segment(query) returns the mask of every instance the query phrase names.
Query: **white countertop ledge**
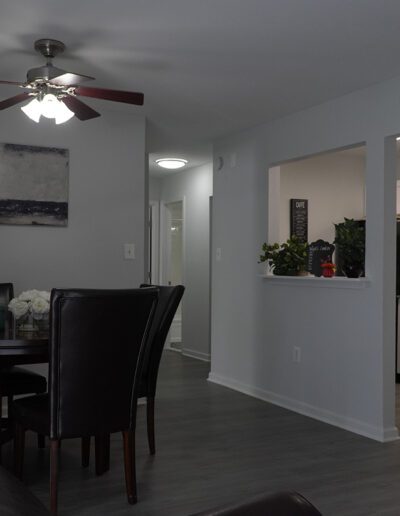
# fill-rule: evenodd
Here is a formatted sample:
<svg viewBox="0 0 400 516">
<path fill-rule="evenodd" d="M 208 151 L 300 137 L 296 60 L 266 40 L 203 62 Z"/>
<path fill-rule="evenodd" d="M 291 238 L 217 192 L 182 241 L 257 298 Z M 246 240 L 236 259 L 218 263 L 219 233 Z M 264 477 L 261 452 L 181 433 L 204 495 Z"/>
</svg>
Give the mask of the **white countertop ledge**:
<svg viewBox="0 0 400 516">
<path fill-rule="evenodd" d="M 321 288 L 362 289 L 370 287 L 371 283 L 370 279 L 365 277 L 359 278 L 335 277 L 329 278 L 310 276 L 280 276 L 267 274 L 269 275 L 261 275 L 262 278 L 272 285 L 281 286 L 313 287 Z"/>
</svg>

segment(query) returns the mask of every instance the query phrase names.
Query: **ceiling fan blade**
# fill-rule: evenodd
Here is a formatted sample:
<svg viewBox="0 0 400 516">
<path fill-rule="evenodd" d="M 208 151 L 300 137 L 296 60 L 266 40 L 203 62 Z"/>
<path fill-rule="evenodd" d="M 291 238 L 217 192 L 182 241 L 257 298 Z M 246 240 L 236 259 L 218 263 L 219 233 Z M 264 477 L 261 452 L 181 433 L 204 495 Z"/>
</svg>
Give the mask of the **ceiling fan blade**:
<svg viewBox="0 0 400 516">
<path fill-rule="evenodd" d="M 76 116 L 79 120 L 83 121 L 87 120 L 101 116 L 99 113 L 75 97 L 73 96 L 69 95 L 60 99 Z"/>
<path fill-rule="evenodd" d="M 75 90 L 75 94 L 77 95 L 95 98 L 120 102 L 137 105 L 143 105 L 144 97 L 142 93 L 135 92 L 131 92 L 98 88 L 87 87 L 83 86 L 78 86 Z"/>
<path fill-rule="evenodd" d="M 32 98 L 30 94 L 27 92 L 25 92 L 20 94 L 13 97 L 11 97 L 3 101 L 0 101 L 0 110 L 2 110 L 11 107 L 28 99 L 28 98 Z"/>
<path fill-rule="evenodd" d="M 6 81 L 0 80 L 0 84 L 4 84 L 20 86 L 24 86 L 25 84 L 26 83 L 11 81 Z"/>
<path fill-rule="evenodd" d="M 85 81 L 94 80 L 93 77 L 77 74 L 67 72 L 55 77 L 48 81 L 51 85 L 52 84 L 59 86 L 70 86 L 78 84 Z"/>
</svg>

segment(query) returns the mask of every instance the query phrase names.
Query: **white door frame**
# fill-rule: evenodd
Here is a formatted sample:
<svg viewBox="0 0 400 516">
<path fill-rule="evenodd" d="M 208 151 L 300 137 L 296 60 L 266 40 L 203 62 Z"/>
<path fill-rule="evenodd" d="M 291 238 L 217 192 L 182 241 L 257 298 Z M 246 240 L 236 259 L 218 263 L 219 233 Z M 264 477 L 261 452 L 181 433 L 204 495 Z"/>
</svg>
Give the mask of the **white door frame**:
<svg viewBox="0 0 400 516">
<path fill-rule="evenodd" d="M 167 276 L 168 270 L 168 235 L 169 237 L 168 227 L 169 217 L 166 205 L 177 202 L 182 202 L 182 278 L 182 282 L 184 285 L 185 277 L 185 244 L 186 236 L 185 238 L 186 228 L 185 220 L 186 214 L 186 196 L 182 197 L 160 202 L 160 240 L 159 253 L 160 257 L 159 266 L 159 276 L 160 284 L 168 285 L 168 280 Z"/>
<path fill-rule="evenodd" d="M 159 201 L 149 201 L 149 208 L 151 211 L 151 222 L 149 221 L 151 225 L 151 283 L 157 285 L 160 281 L 160 205 Z"/>
<path fill-rule="evenodd" d="M 160 257 L 159 264 L 159 279 L 161 285 L 168 285 L 168 280 L 167 276 L 168 272 L 168 246 L 169 232 L 168 228 L 169 216 L 166 205 L 176 202 L 182 202 L 182 284 L 185 284 L 185 246 L 186 236 L 185 238 L 186 228 L 185 220 L 186 214 L 186 196 L 160 201 L 160 240 L 159 253 Z M 165 349 L 172 349 L 176 351 L 170 344 L 170 334 L 169 332 L 165 344 Z M 182 304 L 182 334 L 183 336 L 184 318 L 184 302 L 182 298 L 181 304 Z"/>
</svg>

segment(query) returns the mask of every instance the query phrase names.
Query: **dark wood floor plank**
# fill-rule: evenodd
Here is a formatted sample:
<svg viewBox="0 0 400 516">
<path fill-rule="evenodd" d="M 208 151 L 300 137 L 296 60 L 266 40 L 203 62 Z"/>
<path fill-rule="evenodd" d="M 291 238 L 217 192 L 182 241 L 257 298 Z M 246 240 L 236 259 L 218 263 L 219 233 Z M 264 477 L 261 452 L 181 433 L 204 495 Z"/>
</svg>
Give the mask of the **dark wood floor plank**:
<svg viewBox="0 0 400 516">
<path fill-rule="evenodd" d="M 384 445 L 207 382 L 208 364 L 167 351 L 162 360 L 156 404 L 156 456 L 149 456 L 146 432 L 146 406 L 139 406 L 136 442 L 137 457 L 138 503 L 133 507 L 126 502 L 122 442 L 120 434 L 112 435 L 110 471 L 99 477 L 95 475 L 93 449 L 90 468 L 81 468 L 80 440 L 64 441 L 60 455 L 59 516 L 154 516 L 183 516 L 210 507 L 245 498 L 255 494 L 289 489 L 299 491 L 319 507 L 324 516 L 398 516 L 400 512 L 400 441 Z M 24 478 L 31 490 L 44 502 L 48 503 L 49 448 L 38 451 L 34 434 L 28 433 L 25 456 Z M 8 443 L 3 450 L 3 465 L 12 465 L 12 447 Z"/>
</svg>

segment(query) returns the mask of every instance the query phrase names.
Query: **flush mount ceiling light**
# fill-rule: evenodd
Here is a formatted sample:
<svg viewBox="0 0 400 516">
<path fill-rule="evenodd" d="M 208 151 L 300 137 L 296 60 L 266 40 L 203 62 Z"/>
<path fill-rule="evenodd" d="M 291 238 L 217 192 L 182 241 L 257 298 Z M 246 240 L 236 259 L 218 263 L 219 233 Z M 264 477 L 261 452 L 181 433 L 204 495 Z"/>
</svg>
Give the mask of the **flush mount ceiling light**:
<svg viewBox="0 0 400 516">
<path fill-rule="evenodd" d="M 188 162 L 187 160 L 178 158 L 162 158 L 156 160 L 157 165 L 158 165 L 163 168 L 170 169 L 178 169 L 184 167 Z"/>
</svg>

